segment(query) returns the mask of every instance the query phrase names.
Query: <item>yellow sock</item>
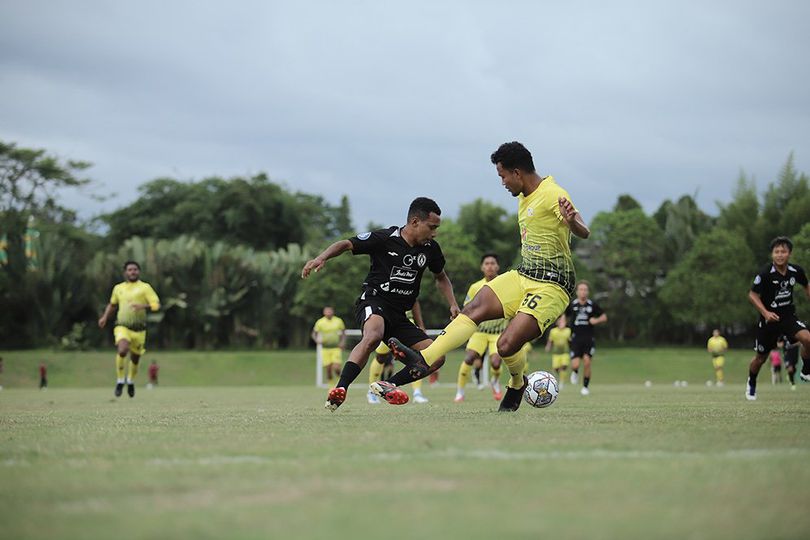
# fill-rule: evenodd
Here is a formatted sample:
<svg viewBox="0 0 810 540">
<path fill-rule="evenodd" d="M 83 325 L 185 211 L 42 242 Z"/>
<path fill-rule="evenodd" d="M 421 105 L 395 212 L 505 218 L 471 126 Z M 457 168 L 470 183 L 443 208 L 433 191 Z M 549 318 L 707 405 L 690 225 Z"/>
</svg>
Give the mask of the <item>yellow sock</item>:
<svg viewBox="0 0 810 540">
<path fill-rule="evenodd" d="M 512 356 L 508 357 L 502 357 L 503 362 L 505 363 L 510 374 L 510 380 L 507 384 L 507 386 L 514 389 L 518 389 L 523 386 L 523 376 L 526 366 L 526 352 L 522 350 Z"/>
<path fill-rule="evenodd" d="M 472 369 L 472 365 L 469 365 L 464 362 L 462 362 L 459 369 L 458 376 L 458 380 L 457 384 L 459 389 L 464 389 L 466 385 L 469 380 Z"/>
<path fill-rule="evenodd" d="M 718 369 L 717 371 L 716 369 L 716 374 L 717 382 L 723 382 L 724 378 L 724 373 L 722 369 Z"/>
<path fill-rule="evenodd" d="M 371 363 L 369 370 L 369 384 L 373 383 L 380 380 L 384 367 L 385 366 L 375 358 Z"/>
<path fill-rule="evenodd" d="M 125 367 L 126 357 L 121 356 L 117 355 L 115 362 L 116 364 L 117 382 L 123 383 L 125 379 Z"/>
<path fill-rule="evenodd" d="M 443 333 L 429 346 L 425 349 L 421 351 L 423 357 L 429 365 L 451 351 L 465 344 L 477 329 L 477 324 L 464 314 L 460 314 L 445 328 Z"/>
<path fill-rule="evenodd" d="M 129 368 L 128 383 L 132 384 L 138 372 L 138 368 L 139 364 L 130 361 Z"/>
<path fill-rule="evenodd" d="M 496 381 L 499 380 L 501 372 L 501 367 L 500 365 L 497 369 L 493 368 L 490 364 L 490 380 Z"/>
<path fill-rule="evenodd" d="M 414 381 L 411 383 L 414 393 L 421 393 L 422 382 L 422 378 L 418 380 Z"/>
</svg>

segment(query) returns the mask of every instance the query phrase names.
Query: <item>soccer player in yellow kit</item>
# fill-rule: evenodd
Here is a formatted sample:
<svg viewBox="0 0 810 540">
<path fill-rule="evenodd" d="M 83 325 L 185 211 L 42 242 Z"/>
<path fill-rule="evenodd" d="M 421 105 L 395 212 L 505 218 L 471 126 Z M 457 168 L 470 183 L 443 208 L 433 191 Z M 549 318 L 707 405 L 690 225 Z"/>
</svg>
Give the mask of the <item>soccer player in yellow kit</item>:
<svg viewBox="0 0 810 540">
<path fill-rule="evenodd" d="M 501 146 L 490 156 L 504 187 L 518 200 L 518 218 L 521 240 L 521 263 L 518 269 L 502 274 L 484 286 L 473 299 L 431 345 L 419 352 L 405 346 L 395 338 L 390 338 L 389 345 L 395 354 L 411 364 L 426 366 L 467 341 L 483 321 L 501 318 L 512 319 L 497 341 L 498 353 L 509 368 L 510 379 L 498 411 L 515 411 L 519 408 L 527 381 L 525 374 L 525 359 L 519 354 L 524 344 L 538 338 L 565 310 L 573 294 L 576 278 L 569 244 L 572 233 L 581 238 L 588 238 L 590 231 L 564 189 L 559 186 L 551 176 L 542 177 L 536 172 L 530 152 L 519 142 L 509 142 Z"/>
<path fill-rule="evenodd" d="M 147 283 L 140 280 L 140 267 L 138 263 L 130 260 L 123 264 L 125 281 L 114 286 L 109 302 L 98 322 L 99 328 L 104 328 L 113 312 L 118 311 L 114 328 L 114 338 L 117 350 L 116 363 L 117 380 L 114 393 L 116 397 L 120 397 L 126 383 L 129 397 L 134 397 L 135 393 L 134 379 L 137 374 L 140 359 L 145 352 L 146 334 L 146 310 L 157 311 L 160 307 L 159 299 L 153 288 Z M 126 375 L 126 358 L 128 354 L 130 358 L 129 371 Z"/>
<path fill-rule="evenodd" d="M 716 379 L 716 386 L 724 386 L 724 373 L 723 369 L 724 365 L 724 354 L 728 348 L 728 344 L 725 338 L 720 333 L 720 329 L 714 329 L 711 337 L 707 343 L 707 349 L 712 357 L 712 363 L 715 371 Z"/>
<path fill-rule="evenodd" d="M 567 325 L 566 317 L 564 315 L 557 319 L 556 326 L 550 330 L 546 350 L 552 352 L 552 369 L 556 372 L 559 388 L 562 390 L 565 372 L 569 364 L 570 342 L 572 331 Z"/>
<path fill-rule="evenodd" d="M 501 359 L 497 352 L 497 341 L 507 322 L 504 318 L 491 321 L 486 321 L 481 323 L 466 345 L 466 357 L 459 367 L 457 387 L 457 392 L 453 402 L 459 403 L 464 401 L 464 391 L 475 362 L 482 361 L 484 355 L 488 350 L 492 371 L 491 385 L 494 398 L 500 402 L 502 395 L 499 382 L 501 366 Z M 481 270 L 485 277 L 469 286 L 464 305 L 469 304 L 483 286 L 497 277 L 500 268 L 497 255 L 493 253 L 485 253 L 481 259 Z"/>
<path fill-rule="evenodd" d="M 326 305 L 323 309 L 323 317 L 317 320 L 312 330 L 311 337 L 316 343 L 321 345 L 321 353 L 322 363 L 326 370 L 327 380 L 330 387 L 332 386 L 336 379 L 340 374 L 340 369 L 342 362 L 342 351 L 345 346 L 345 325 L 343 321 L 340 317 L 335 316 L 334 308 Z"/>
<path fill-rule="evenodd" d="M 386 357 L 393 359 L 389 356 L 391 353 L 390 348 L 382 341 L 375 351 L 375 357 L 372 361 L 369 367 L 369 385 L 381 380 L 385 364 Z M 412 310 L 406 311 L 406 317 L 418 327 L 424 331 L 426 328 L 421 313 L 421 306 L 418 300 L 415 300 Z M 413 399 L 414 403 L 421 404 L 429 402 L 428 398 L 422 393 L 422 378 L 411 383 L 413 390 Z M 380 404 L 380 399 L 369 389 L 367 396 L 367 400 L 369 404 Z"/>
</svg>

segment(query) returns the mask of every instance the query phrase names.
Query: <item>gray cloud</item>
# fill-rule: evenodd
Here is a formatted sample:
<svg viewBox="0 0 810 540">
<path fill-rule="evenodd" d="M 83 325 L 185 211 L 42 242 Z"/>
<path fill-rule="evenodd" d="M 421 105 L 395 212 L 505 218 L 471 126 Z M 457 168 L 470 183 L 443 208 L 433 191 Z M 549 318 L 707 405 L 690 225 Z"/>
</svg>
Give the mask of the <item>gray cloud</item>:
<svg viewBox="0 0 810 540">
<path fill-rule="evenodd" d="M 370 220 L 387 224 L 400 221 L 410 197 L 432 195 L 452 216 L 460 204 L 481 196 L 513 210 L 514 205 L 488 162 L 489 152 L 506 140 L 522 140 L 533 152 L 540 171 L 556 175 L 588 219 L 612 205 L 619 193 L 632 193 L 651 212 L 665 199 L 698 192 L 700 205 L 713 213 L 715 200 L 728 200 L 741 168 L 764 182 L 773 179 L 792 149 L 800 170 L 810 170 L 810 100 L 806 54 L 810 46 L 805 26 L 810 10 L 805 2 L 575 2 L 562 5 L 534 2 L 289 3 L 252 1 L 235 3 L 4 2 L 0 8 L 0 137 L 96 163 L 90 173 L 119 198 L 103 205 L 73 194 L 66 199 L 88 216 L 132 201 L 138 185 L 159 175 L 193 178 L 264 171 L 293 188 L 323 194 L 333 201 L 348 193 L 358 228 Z"/>
</svg>

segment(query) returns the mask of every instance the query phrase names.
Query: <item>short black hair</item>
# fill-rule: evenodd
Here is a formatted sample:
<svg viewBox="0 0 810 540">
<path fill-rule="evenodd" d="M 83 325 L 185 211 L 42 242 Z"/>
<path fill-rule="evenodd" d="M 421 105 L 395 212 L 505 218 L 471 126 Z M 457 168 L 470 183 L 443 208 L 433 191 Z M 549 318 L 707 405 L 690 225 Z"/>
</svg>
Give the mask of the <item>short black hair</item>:
<svg viewBox="0 0 810 540">
<path fill-rule="evenodd" d="M 414 199 L 409 208 L 407 218 L 409 221 L 414 216 L 421 220 L 425 220 L 429 217 L 430 213 L 434 213 L 440 216 L 441 214 L 441 210 L 435 201 L 426 197 L 419 197 Z"/>
<path fill-rule="evenodd" d="M 780 245 L 783 245 L 787 247 L 789 252 L 792 252 L 793 246 L 792 241 L 788 237 L 784 236 L 778 236 L 771 241 L 770 246 L 770 251 L 773 251 L 774 248 Z"/>
<path fill-rule="evenodd" d="M 498 149 L 490 155 L 492 164 L 500 163 L 504 169 L 520 169 L 528 173 L 535 173 L 535 168 L 531 154 L 520 142 L 515 141 L 501 144 Z"/>
<path fill-rule="evenodd" d="M 123 270 L 127 271 L 126 270 L 129 265 L 135 265 L 140 271 L 141 269 L 139 263 L 133 260 L 127 260 L 123 265 Z"/>
<path fill-rule="evenodd" d="M 481 265 L 487 258 L 491 257 L 495 259 L 498 264 L 500 264 L 499 259 L 497 254 L 493 252 L 487 252 L 482 255 L 480 263 Z"/>
</svg>

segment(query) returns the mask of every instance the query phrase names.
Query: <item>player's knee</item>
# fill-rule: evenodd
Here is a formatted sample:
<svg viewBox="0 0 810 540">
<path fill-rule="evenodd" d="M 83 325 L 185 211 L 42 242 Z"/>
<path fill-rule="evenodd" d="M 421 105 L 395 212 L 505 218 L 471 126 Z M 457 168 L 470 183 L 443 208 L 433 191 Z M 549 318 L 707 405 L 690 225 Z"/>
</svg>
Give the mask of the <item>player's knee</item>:
<svg viewBox="0 0 810 540">
<path fill-rule="evenodd" d="M 498 355 L 503 358 L 512 356 L 519 352 L 523 344 L 518 342 L 517 340 L 505 334 L 502 334 L 497 341 L 497 345 Z"/>
<path fill-rule="evenodd" d="M 130 350 L 129 345 L 124 343 L 119 343 L 117 347 L 117 351 L 119 356 L 126 356 L 129 354 Z"/>
<path fill-rule="evenodd" d="M 138 365 L 140 360 L 140 356 L 138 355 L 132 354 L 130 357 L 131 362 L 136 365 Z"/>
</svg>

